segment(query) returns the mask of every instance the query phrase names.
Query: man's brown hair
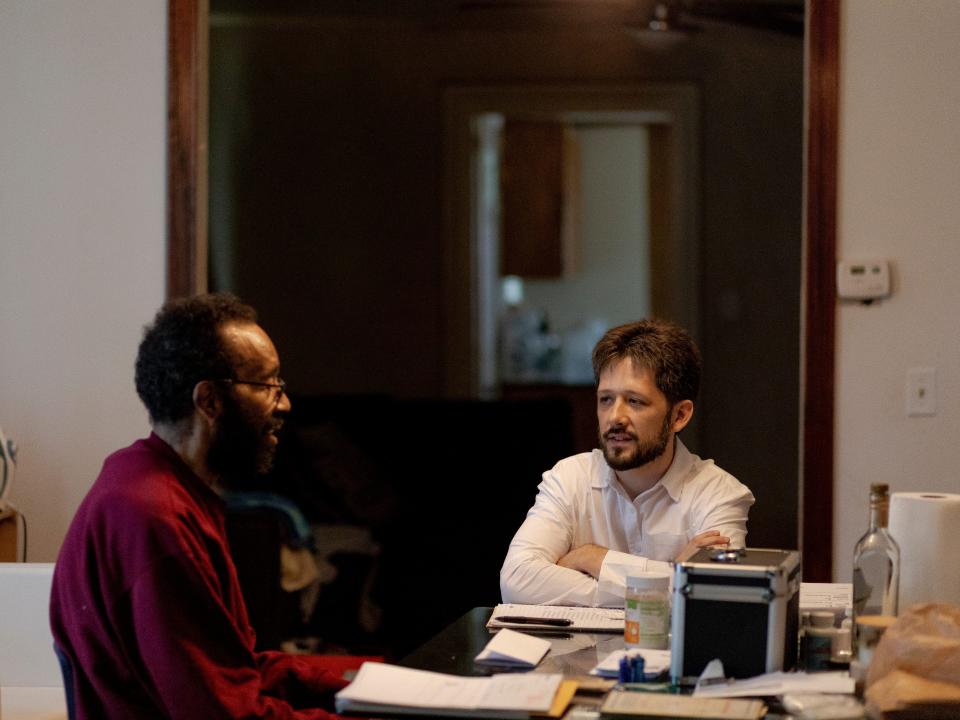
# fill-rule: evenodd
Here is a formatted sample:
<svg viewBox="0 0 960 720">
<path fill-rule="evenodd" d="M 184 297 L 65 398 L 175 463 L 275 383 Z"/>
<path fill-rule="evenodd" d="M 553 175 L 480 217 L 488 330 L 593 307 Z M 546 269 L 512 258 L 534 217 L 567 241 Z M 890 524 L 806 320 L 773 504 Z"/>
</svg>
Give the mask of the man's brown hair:
<svg viewBox="0 0 960 720">
<path fill-rule="evenodd" d="M 656 385 L 671 404 L 687 399 L 695 400 L 699 390 L 702 363 L 699 351 L 690 335 L 680 327 L 670 322 L 656 319 L 647 319 L 614 327 L 607 331 L 594 348 L 592 357 L 595 379 L 598 383 L 600 375 L 613 364 L 625 358 L 630 358 L 636 367 L 649 369 L 654 376 Z"/>
</svg>

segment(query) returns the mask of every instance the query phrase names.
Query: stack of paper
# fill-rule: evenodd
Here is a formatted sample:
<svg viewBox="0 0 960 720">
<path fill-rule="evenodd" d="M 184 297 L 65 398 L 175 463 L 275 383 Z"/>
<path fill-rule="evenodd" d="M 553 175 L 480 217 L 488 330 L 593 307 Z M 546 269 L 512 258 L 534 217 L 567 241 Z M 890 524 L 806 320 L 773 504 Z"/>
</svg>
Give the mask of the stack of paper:
<svg viewBox="0 0 960 720">
<path fill-rule="evenodd" d="M 607 696 L 600 708 L 600 715 L 602 719 L 636 718 L 726 720 L 758 720 L 765 715 L 767 708 L 760 700 L 706 698 L 702 699 L 690 696 L 667 694 L 621 691 L 612 691 Z"/>
<path fill-rule="evenodd" d="M 852 610 L 852 583 L 815 583 L 803 582 L 800 587 L 799 600 L 800 612 L 829 611 L 836 615 L 835 623 L 838 627 L 846 611 Z"/>
<path fill-rule="evenodd" d="M 699 697 L 746 697 L 769 696 L 800 692 L 811 692 L 849 694 L 855 692 L 855 681 L 846 671 L 805 673 L 801 672 L 782 672 L 778 671 L 745 679 L 714 682 L 701 686 L 699 682 L 693 694 Z"/>
<path fill-rule="evenodd" d="M 495 635 L 475 658 L 475 663 L 507 667 L 530 668 L 535 667 L 551 648 L 550 641 L 504 628 Z"/>
<path fill-rule="evenodd" d="M 556 674 L 525 673 L 500 674 L 489 677 L 464 677 L 430 672 L 368 661 L 362 665 L 351 685 L 335 694 L 335 702 L 337 713 L 433 715 L 492 718 L 528 718 L 531 713 L 550 713 L 563 676 Z"/>
<path fill-rule="evenodd" d="M 622 633 L 624 629 L 624 609 L 580 607 L 527 605 L 517 604 L 500 604 L 495 607 L 487 627 L 493 629 L 508 627 L 523 630 L 546 630 L 576 632 L 599 632 Z"/>
</svg>

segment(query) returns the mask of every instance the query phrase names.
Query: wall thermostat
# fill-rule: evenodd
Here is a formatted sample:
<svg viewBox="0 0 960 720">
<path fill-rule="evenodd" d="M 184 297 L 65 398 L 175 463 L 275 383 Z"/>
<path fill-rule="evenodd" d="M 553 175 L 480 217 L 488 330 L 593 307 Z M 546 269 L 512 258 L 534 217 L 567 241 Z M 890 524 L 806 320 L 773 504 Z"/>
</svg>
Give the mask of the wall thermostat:
<svg viewBox="0 0 960 720">
<path fill-rule="evenodd" d="M 838 262 L 837 271 L 837 292 L 839 298 L 869 302 L 890 295 L 891 289 L 891 274 L 889 261 L 881 259 L 872 259 L 868 260 L 844 261 Z"/>
</svg>

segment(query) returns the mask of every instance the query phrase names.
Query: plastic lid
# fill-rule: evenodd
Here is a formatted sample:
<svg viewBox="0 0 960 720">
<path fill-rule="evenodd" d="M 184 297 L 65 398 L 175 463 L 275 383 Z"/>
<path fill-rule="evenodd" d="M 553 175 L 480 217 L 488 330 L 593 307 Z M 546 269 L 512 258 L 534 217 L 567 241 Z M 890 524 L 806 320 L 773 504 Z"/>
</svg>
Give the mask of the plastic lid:
<svg viewBox="0 0 960 720">
<path fill-rule="evenodd" d="M 670 577 L 668 574 L 652 572 L 642 572 L 628 575 L 626 579 L 626 586 L 632 588 L 642 590 L 667 590 L 669 587 Z"/>
</svg>

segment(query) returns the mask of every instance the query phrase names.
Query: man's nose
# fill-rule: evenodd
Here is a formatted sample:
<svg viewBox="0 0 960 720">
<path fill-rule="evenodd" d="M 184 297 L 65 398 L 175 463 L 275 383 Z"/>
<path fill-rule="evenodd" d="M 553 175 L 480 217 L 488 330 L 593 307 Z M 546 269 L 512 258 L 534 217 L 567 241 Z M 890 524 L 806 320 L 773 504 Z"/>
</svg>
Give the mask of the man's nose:
<svg viewBox="0 0 960 720">
<path fill-rule="evenodd" d="M 276 406 L 275 411 L 283 413 L 289 413 L 291 409 L 292 404 L 285 390 L 282 390 Z"/>
<path fill-rule="evenodd" d="M 611 410 L 610 421 L 615 423 L 624 422 L 627 417 L 627 403 L 622 399 L 618 398 L 614 400 Z"/>
</svg>

